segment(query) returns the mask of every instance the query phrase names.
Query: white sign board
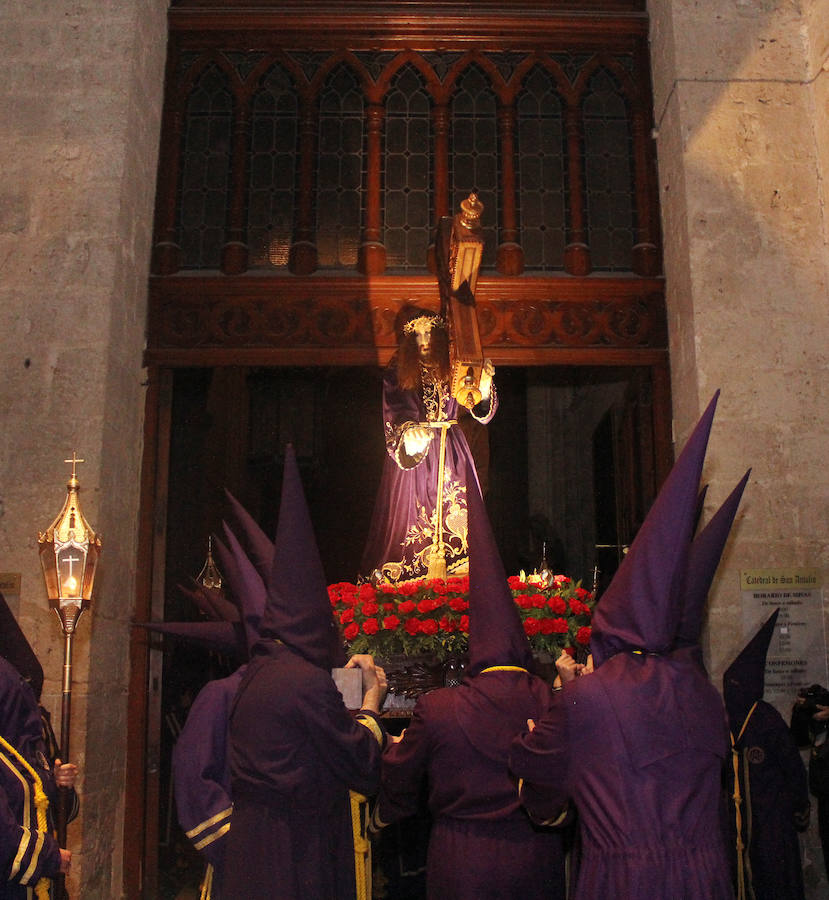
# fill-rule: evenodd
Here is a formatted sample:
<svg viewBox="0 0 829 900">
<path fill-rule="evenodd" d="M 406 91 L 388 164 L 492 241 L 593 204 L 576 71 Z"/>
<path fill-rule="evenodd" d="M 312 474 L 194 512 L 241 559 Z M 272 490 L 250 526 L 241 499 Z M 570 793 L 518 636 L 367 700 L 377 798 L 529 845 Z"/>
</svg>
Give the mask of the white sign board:
<svg viewBox="0 0 829 900">
<path fill-rule="evenodd" d="M 740 571 L 744 635 L 746 642 L 778 607 L 780 611 L 767 655 L 764 699 L 776 707 L 788 722 L 794 699 L 799 689 L 815 683 L 827 686 L 827 667 L 822 595 L 822 576 L 819 569 L 811 568 L 794 569 L 757 569 Z"/>
</svg>

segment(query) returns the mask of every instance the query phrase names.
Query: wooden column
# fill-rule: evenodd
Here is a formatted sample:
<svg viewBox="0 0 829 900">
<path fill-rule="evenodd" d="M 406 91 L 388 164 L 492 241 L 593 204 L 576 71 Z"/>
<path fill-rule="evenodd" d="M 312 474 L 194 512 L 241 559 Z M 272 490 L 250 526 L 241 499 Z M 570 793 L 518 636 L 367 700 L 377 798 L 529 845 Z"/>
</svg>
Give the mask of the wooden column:
<svg viewBox="0 0 829 900">
<path fill-rule="evenodd" d="M 653 209 L 649 160 L 649 145 L 650 138 L 647 118 L 642 110 L 637 110 L 633 113 L 632 128 L 634 165 L 635 197 L 637 220 L 636 242 L 633 248 L 632 267 L 636 274 L 649 277 L 659 274 L 660 262 L 652 213 Z"/>
<path fill-rule="evenodd" d="M 524 258 L 522 249 L 518 242 L 518 232 L 516 210 L 515 141 L 516 114 L 514 104 L 500 105 L 497 113 L 501 155 L 501 234 L 502 240 L 497 249 L 496 268 L 503 274 L 513 276 L 520 275 L 524 268 Z"/>
<path fill-rule="evenodd" d="M 294 236 L 289 255 L 289 268 L 292 273 L 298 275 L 312 274 L 317 269 L 317 253 L 314 214 L 314 199 L 316 164 L 317 137 L 319 125 L 317 105 L 309 98 L 303 98 L 299 121 L 299 151 L 300 155 L 299 168 L 299 194 L 297 202 L 297 214 Z"/>
<path fill-rule="evenodd" d="M 358 268 L 363 274 L 370 275 L 382 274 L 386 266 L 386 252 L 381 237 L 381 162 L 384 109 L 381 104 L 371 104 L 366 107 L 367 131 L 367 173 L 366 196 L 366 218 L 362 242 L 360 248 Z"/>
<path fill-rule="evenodd" d="M 584 205 L 584 175 L 582 159 L 582 126 L 581 111 L 579 107 L 571 105 L 566 109 L 565 120 L 568 155 L 568 174 L 570 205 L 570 219 L 568 233 L 569 240 L 565 247 L 564 258 L 564 267 L 569 274 L 581 276 L 589 274 L 591 267 L 589 247 L 587 243 L 585 210 Z"/>
<path fill-rule="evenodd" d="M 163 133 L 161 158 L 164 162 L 159 171 L 156 207 L 155 232 L 155 241 L 152 253 L 152 273 L 163 276 L 175 274 L 180 268 L 180 247 L 176 230 L 176 213 L 180 179 L 183 118 L 183 110 L 180 104 L 172 108 L 172 105 L 167 108 Z"/>
<path fill-rule="evenodd" d="M 222 248 L 221 270 L 226 274 L 233 275 L 244 273 L 248 268 L 249 252 L 245 219 L 248 163 L 248 154 L 250 142 L 250 109 L 240 102 L 235 117 L 232 141 L 230 204 L 226 242 Z"/>
</svg>

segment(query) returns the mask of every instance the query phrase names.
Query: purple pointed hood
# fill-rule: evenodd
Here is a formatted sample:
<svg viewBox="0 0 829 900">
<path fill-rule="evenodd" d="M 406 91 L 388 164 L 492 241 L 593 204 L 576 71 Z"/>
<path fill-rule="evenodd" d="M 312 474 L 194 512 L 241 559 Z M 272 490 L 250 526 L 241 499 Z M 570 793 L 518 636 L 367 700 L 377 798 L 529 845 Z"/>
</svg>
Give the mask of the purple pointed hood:
<svg viewBox="0 0 829 900">
<path fill-rule="evenodd" d="M 768 650 L 775 628 L 779 612 L 779 607 L 771 615 L 746 645 L 723 674 L 723 694 L 731 730 L 736 738 L 753 704 L 763 698 L 766 661 Z"/>
<path fill-rule="evenodd" d="M 591 638 L 591 650 L 597 667 L 619 651 L 636 649 L 663 654 L 672 648 L 679 621 L 684 579 L 698 501 L 699 484 L 709 435 L 718 397 L 718 391 L 703 414 L 674 465 L 614 577 L 596 607 Z"/>
<path fill-rule="evenodd" d="M 286 450 L 279 518 L 273 556 L 273 565 L 267 585 L 268 598 L 259 631 L 263 640 L 277 639 L 313 664 L 327 670 L 346 662 L 340 635 L 332 613 L 326 580 L 303 489 L 293 447 L 289 445 Z"/>
<path fill-rule="evenodd" d="M 249 559 L 265 583 L 270 576 L 273 558 L 273 543 L 246 509 L 229 491 L 224 489 L 231 508 L 231 525 Z"/>
<path fill-rule="evenodd" d="M 216 541 L 216 548 L 227 583 L 238 607 L 244 633 L 245 655 L 249 656 L 250 650 L 258 639 L 260 622 L 264 611 L 267 595 L 264 582 L 227 523 L 223 523 L 223 529 L 227 543 L 227 547 L 222 541 Z"/>
<path fill-rule="evenodd" d="M 469 661 L 466 674 L 473 677 L 489 666 L 508 665 L 530 668 L 532 661 L 532 654 L 515 602 L 509 589 L 507 579 L 484 504 L 473 473 L 467 471 L 467 486 L 469 565 Z"/>
<path fill-rule="evenodd" d="M 136 623 L 138 627 L 211 650 L 230 656 L 238 656 L 240 648 L 239 622 L 234 623 L 225 621 L 198 621 L 192 622 L 182 621 L 180 622 L 156 622 Z"/>
<path fill-rule="evenodd" d="M 699 642 L 707 597 L 751 470 L 749 469 L 708 523 L 693 540 L 689 553 L 688 566 L 686 577 L 681 618 L 676 635 L 675 646 L 676 650 L 687 650 L 699 665 L 703 665 L 701 648 Z"/>
<path fill-rule="evenodd" d="M 42 666 L 7 603 L 4 596 L 0 593 L 0 655 L 7 660 L 20 676 L 30 684 L 35 697 L 38 701 L 41 695 L 44 676 Z"/>
</svg>

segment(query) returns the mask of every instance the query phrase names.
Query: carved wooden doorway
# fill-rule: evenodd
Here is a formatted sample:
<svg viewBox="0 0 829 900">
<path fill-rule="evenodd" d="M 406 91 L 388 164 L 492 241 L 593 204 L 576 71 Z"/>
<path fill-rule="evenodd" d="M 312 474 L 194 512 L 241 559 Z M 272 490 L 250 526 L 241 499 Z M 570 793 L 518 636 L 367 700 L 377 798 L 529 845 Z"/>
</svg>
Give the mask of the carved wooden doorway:
<svg viewBox="0 0 829 900">
<path fill-rule="evenodd" d="M 360 2 L 336 11 L 331 4 L 174 0 L 169 14 L 169 45 L 146 358 L 149 375 L 136 621 L 175 615 L 172 590 L 178 574 L 199 571 L 207 532 L 222 510 L 214 492 L 228 485 L 268 524 L 274 514 L 280 451 L 274 432 L 305 442 L 304 473 L 319 504 L 355 508 L 354 500 L 323 477 L 334 468 L 371 475 L 376 445 L 352 432 L 336 449 L 316 437 L 355 428 L 363 412 L 323 429 L 307 407 L 332 420 L 345 395 L 369 397 L 395 345 L 393 318 L 407 300 L 437 310 L 439 294 L 428 264 L 435 223 L 473 189 L 483 198 L 488 239 L 477 291 L 482 343 L 498 369 L 509 415 L 490 433 L 493 468 L 503 474 L 490 482 L 507 566 L 530 565 L 540 537 L 575 519 L 588 498 L 600 497 L 604 516 L 561 539 L 568 564 L 587 577 L 598 544 L 626 544 L 671 462 L 668 356 L 651 125 L 647 22 L 643 0 L 521 3 L 442 4 Z M 131 658 L 130 772 L 139 773 L 127 790 L 125 888 L 127 897 L 159 897 L 158 845 L 164 828 L 162 657 L 137 631 Z M 333 572 L 346 571 L 367 512 L 353 512 L 350 531 L 321 541 Z M 558 468 L 546 466 L 536 437 L 576 411 L 589 423 L 556 448 Z M 597 462 L 587 474 L 562 484 L 560 474 L 581 451 Z M 538 501 L 536 530 L 527 531 L 531 497 Z M 274 411 L 273 390 L 290 399 Z M 186 523 L 197 523 L 201 533 L 190 539 Z M 502 465 L 517 454 L 527 465 Z"/>
</svg>

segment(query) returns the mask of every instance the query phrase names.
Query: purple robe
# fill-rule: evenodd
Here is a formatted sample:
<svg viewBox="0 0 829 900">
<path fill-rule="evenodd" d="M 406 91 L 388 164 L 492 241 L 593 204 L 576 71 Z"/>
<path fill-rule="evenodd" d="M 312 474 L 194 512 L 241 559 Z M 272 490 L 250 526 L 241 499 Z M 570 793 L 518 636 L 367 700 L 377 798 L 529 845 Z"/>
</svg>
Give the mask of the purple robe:
<svg viewBox="0 0 829 900">
<path fill-rule="evenodd" d="M 351 717 L 329 673 L 280 642 L 264 640 L 257 644 L 231 710 L 230 741 L 231 790 L 234 802 L 233 825 L 228 834 L 222 900 L 353 900 L 356 892 L 353 837 L 348 789 L 370 795 L 379 787 L 380 755 L 385 732 L 371 712 L 363 711 Z"/>
<path fill-rule="evenodd" d="M 552 696 L 547 684 L 524 671 L 486 671 L 458 687 L 435 690 L 419 699 L 402 741 L 388 746 L 383 756 L 381 793 L 372 819 L 376 828 L 415 813 L 424 783 L 428 786 L 428 805 L 433 818 L 427 861 L 427 889 L 430 900 L 543 900 L 564 898 L 564 871 L 562 837 L 557 831 L 535 827 L 519 804 L 516 779 L 508 772 L 507 759 L 513 738 L 526 728 L 526 719 L 539 717 L 548 707 Z"/>
<path fill-rule="evenodd" d="M 172 759 L 176 801 L 179 823 L 194 846 L 214 869 L 211 897 L 220 898 L 227 836 L 231 824 L 232 804 L 230 789 L 230 770 L 227 747 L 230 708 L 247 666 L 243 665 L 228 677 L 208 682 L 201 690 L 190 708 L 185 725 L 174 747 Z"/>
<path fill-rule="evenodd" d="M 806 770 L 796 745 L 784 720 L 774 707 L 761 700 L 751 714 L 740 738 L 744 720 L 731 725 L 739 758 L 740 793 L 743 800 L 741 812 L 742 836 L 746 855 L 746 882 L 752 885 L 754 900 L 804 900 L 804 889 L 798 832 L 808 825 L 810 803 Z M 729 842 L 733 869 L 737 868 L 736 821 L 733 766 L 726 766 L 729 803 Z"/>
<path fill-rule="evenodd" d="M 719 695 L 694 663 L 644 653 L 620 652 L 603 663 L 594 673 L 571 682 L 556 694 L 549 712 L 538 723 L 534 731 L 515 739 L 510 758 L 511 769 L 523 779 L 522 802 L 539 821 L 554 817 L 571 801 L 579 817 L 581 857 L 572 900 L 646 897 L 655 900 L 725 900 L 733 897 L 721 824 L 721 773 L 727 745 L 725 714 Z"/>
<path fill-rule="evenodd" d="M 421 393 L 402 389 L 398 383 L 394 359 L 385 372 L 383 384 L 383 422 L 388 457 L 385 462 L 361 568 L 366 576 L 378 569 L 391 581 L 403 581 L 426 576 L 435 528 L 434 516 L 437 505 L 441 428 L 434 428 L 432 441 L 423 452 L 413 456 L 407 455 L 402 438 L 407 425 L 458 420 L 458 402 L 449 396 L 446 384 L 427 386 Z M 467 558 L 466 472 L 475 469 L 470 449 L 461 427 L 455 424 L 447 427 L 443 487 L 443 531 L 448 571 L 465 571 Z M 481 423 L 488 423 L 498 407 L 494 384 L 490 399 L 481 402 L 470 413 Z"/>
<path fill-rule="evenodd" d="M 57 790 L 46 755 L 46 748 L 42 738 L 40 710 L 32 690 L 10 663 L 0 656 L 0 735 L 35 772 L 49 800 L 46 832 L 39 830 L 34 788 L 36 779 L 30 770 L 5 743 L 0 746 L 0 899 L 15 900 L 31 897 L 39 879 L 58 875 L 60 867 L 60 850 L 53 834 L 52 808 L 57 796 Z"/>
</svg>

